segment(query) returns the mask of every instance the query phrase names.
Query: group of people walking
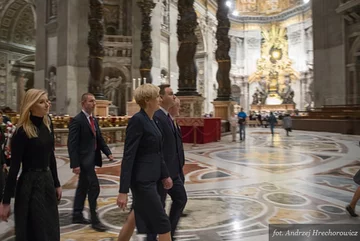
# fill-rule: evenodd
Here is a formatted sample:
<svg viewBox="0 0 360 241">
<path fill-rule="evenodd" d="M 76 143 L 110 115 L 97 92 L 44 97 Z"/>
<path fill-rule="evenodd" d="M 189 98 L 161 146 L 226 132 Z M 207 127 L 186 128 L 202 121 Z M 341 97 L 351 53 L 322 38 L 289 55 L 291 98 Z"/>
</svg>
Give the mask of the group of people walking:
<svg viewBox="0 0 360 241">
<path fill-rule="evenodd" d="M 237 129 L 239 128 L 239 132 L 240 140 L 241 141 L 245 140 L 246 136 L 246 128 L 248 117 L 246 113 L 246 111 L 245 113 L 242 107 L 239 113 L 233 113 L 229 120 L 230 125 L 230 129 L 232 136 L 232 142 L 236 142 Z M 283 127 L 286 131 L 286 135 L 289 136 L 289 133 L 292 132 L 292 120 L 290 114 L 285 114 L 285 115 L 282 119 Z M 273 112 L 270 112 L 269 116 L 267 118 L 267 122 L 270 128 L 271 134 L 274 135 L 274 130 L 275 126 L 279 123 L 276 117 Z"/>
<path fill-rule="evenodd" d="M 126 209 L 128 201 L 128 194 L 131 189 L 132 197 L 131 211 L 119 235 L 118 240 L 125 241 L 130 239 L 136 226 L 139 233 L 147 234 L 147 240 L 152 241 L 157 240 L 157 235 L 161 241 L 174 240 L 175 231 L 187 201 L 187 197 L 184 185 L 185 180 L 183 170 L 185 160 L 181 132 L 174 118 L 179 115 L 180 102 L 168 85 L 157 86 L 150 84 L 144 84 L 137 88 L 134 93 L 135 99 L 141 110 L 130 119 L 127 127 L 123 158 L 121 166 L 120 185 L 117 203 L 121 209 Z M 17 241 L 60 241 L 60 230 L 58 209 L 57 205 L 62 196 L 62 190 L 57 171 L 56 161 L 54 153 L 55 147 L 53 126 L 49 114 L 50 103 L 46 92 L 38 89 L 30 89 L 25 94 L 20 110 L 20 117 L 14 134 L 11 139 L 12 157 L 8 177 L 3 191 L 3 181 L 0 181 L 0 218 L 6 222 L 11 214 L 10 199 L 15 196 L 14 212 L 15 222 L 15 233 Z M 89 224 L 97 231 L 107 231 L 106 226 L 101 223 L 97 213 L 97 201 L 100 191 L 99 183 L 95 170 L 95 166 L 102 167 L 101 151 L 111 160 L 115 160 L 102 135 L 97 121 L 93 114 L 96 103 L 94 95 L 86 92 L 81 98 L 82 111 L 72 119 L 69 126 L 68 149 L 71 170 L 79 176 L 74 202 L 72 220 L 74 224 Z M 167 195 L 171 197 L 172 203 L 169 215 L 165 213 L 165 203 Z M 85 218 L 83 214 L 86 196 L 89 204 L 90 219 Z M 20 179 L 16 179 L 21 167 Z"/>
</svg>

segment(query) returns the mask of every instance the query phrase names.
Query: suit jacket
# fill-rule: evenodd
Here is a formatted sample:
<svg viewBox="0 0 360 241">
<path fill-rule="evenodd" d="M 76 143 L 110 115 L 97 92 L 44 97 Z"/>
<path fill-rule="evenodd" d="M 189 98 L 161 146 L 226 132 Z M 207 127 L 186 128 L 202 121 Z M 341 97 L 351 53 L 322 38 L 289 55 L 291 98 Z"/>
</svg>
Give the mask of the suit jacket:
<svg viewBox="0 0 360 241">
<path fill-rule="evenodd" d="M 179 176 L 182 172 L 182 166 L 179 153 L 182 151 L 179 148 L 177 137 L 178 136 L 177 132 L 176 127 L 172 128 L 172 121 L 169 120 L 167 115 L 160 109 L 154 113 L 154 119 L 156 123 L 161 131 L 163 136 L 163 144 L 164 152 L 163 150 L 164 159 L 168 169 L 171 178 L 175 178 Z"/>
<path fill-rule="evenodd" d="M 5 160 L 6 159 L 5 156 L 3 147 L 2 147 L 5 142 L 5 136 L 4 131 L 2 127 L 0 127 L 0 164 L 1 166 L 6 163 Z"/>
<path fill-rule="evenodd" d="M 70 168 L 75 168 L 77 167 L 91 165 L 93 162 L 95 145 L 95 141 L 97 147 L 95 151 L 95 166 L 102 167 L 102 162 L 101 151 L 107 156 L 112 154 L 110 150 L 104 140 L 101 133 L 99 126 L 95 117 L 94 116 L 94 121 L 96 132 L 96 137 L 94 134 L 91 127 L 89 122 L 86 116 L 82 111 L 71 120 L 69 127 L 68 146 L 68 151 L 70 159 Z"/>
<path fill-rule="evenodd" d="M 178 153 L 180 162 L 181 170 L 182 173 L 182 169 L 185 163 L 185 158 L 183 146 L 182 137 L 182 133 L 180 128 L 176 123 L 176 137 Z"/>
<path fill-rule="evenodd" d="M 126 135 L 123 158 L 121 167 L 120 184 L 120 193 L 128 193 L 130 186 L 138 182 L 144 183 L 151 182 L 156 182 L 162 179 L 169 177 L 169 174 L 164 161 L 162 153 L 163 149 L 162 142 L 162 136 L 160 131 L 155 124 L 150 119 L 143 109 L 142 109 L 130 119 L 126 130 Z"/>
</svg>

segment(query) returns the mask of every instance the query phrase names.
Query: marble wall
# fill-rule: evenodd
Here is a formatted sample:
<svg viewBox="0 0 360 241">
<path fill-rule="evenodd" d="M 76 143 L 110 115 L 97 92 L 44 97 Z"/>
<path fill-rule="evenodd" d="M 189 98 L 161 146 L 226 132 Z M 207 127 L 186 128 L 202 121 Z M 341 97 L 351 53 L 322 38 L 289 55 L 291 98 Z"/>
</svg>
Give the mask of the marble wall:
<svg viewBox="0 0 360 241">
<path fill-rule="evenodd" d="M 312 1 L 313 21 L 314 51 L 314 68 L 315 90 L 315 105 L 319 107 L 325 104 L 332 105 L 341 104 L 345 104 L 346 91 L 345 76 L 345 56 L 344 33 L 344 26 L 342 14 L 337 14 L 335 10 L 339 5 L 339 0 L 318 0 L 316 1 Z"/>
<path fill-rule="evenodd" d="M 82 94 L 87 91 L 87 87 L 89 75 L 87 64 L 88 51 L 87 42 L 88 23 L 87 22 L 88 8 L 82 6 L 88 6 L 88 0 L 82 0 L 75 1 L 67 0 L 62 0 L 61 3 L 51 10 L 56 1 L 49 1 L 37 0 L 36 4 L 37 22 L 37 27 L 36 50 L 35 87 L 40 88 L 48 88 L 49 74 L 51 68 L 56 68 L 56 99 L 52 101 L 55 102 L 53 112 L 60 114 L 67 114 L 74 115 L 80 111 L 80 98 Z"/>
</svg>

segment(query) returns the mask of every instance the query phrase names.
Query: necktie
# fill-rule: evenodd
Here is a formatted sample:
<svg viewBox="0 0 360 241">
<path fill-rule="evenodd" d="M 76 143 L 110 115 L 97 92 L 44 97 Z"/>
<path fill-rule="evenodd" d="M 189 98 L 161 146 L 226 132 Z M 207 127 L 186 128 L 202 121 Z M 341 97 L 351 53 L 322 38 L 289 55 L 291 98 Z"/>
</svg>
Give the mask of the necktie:
<svg viewBox="0 0 360 241">
<path fill-rule="evenodd" d="M 176 121 L 177 120 L 173 120 L 174 125 L 177 131 L 180 131 L 180 129 Z"/>
<path fill-rule="evenodd" d="M 92 116 L 89 116 L 89 117 L 91 128 L 95 137 L 95 151 L 97 147 L 96 135 L 95 126 L 94 120 Z"/>
<path fill-rule="evenodd" d="M 170 114 L 167 115 L 169 123 L 172 128 L 173 132 L 175 132 L 175 129 L 173 121 L 171 117 L 170 118 Z"/>
</svg>

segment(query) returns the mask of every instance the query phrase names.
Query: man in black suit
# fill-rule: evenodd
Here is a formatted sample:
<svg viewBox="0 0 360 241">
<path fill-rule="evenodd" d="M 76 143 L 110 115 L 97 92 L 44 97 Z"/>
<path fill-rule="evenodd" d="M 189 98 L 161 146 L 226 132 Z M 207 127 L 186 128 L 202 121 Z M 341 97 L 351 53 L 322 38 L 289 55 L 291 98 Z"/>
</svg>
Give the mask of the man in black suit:
<svg viewBox="0 0 360 241">
<path fill-rule="evenodd" d="M 168 169 L 170 176 L 173 181 L 173 185 L 171 189 L 168 190 L 164 189 L 162 183 L 159 183 L 158 188 L 159 196 L 160 194 L 164 207 L 167 194 L 169 194 L 172 200 L 172 205 L 170 211 L 169 218 L 171 225 L 171 232 L 172 240 L 174 240 L 174 235 L 183 210 L 187 202 L 187 196 L 183 180 L 183 170 L 182 170 L 184 163 L 182 156 L 183 153 L 182 144 L 180 145 L 178 138 L 179 134 L 171 116 L 168 112 L 169 108 L 175 104 L 176 97 L 169 85 L 162 85 L 159 92 L 162 99 L 159 110 L 155 112 L 154 120 L 162 133 L 163 139 L 163 151 L 164 159 Z M 156 235 L 152 234 L 148 234 L 147 239 L 148 241 L 152 241 L 156 240 Z"/>
<path fill-rule="evenodd" d="M 79 174 L 79 179 L 74 201 L 73 218 L 73 223 L 84 224 L 92 224 L 92 228 L 101 232 L 106 231 L 106 227 L 101 223 L 97 215 L 96 209 L 97 205 L 97 201 L 100 191 L 99 182 L 95 170 L 95 166 L 102 166 L 101 150 L 112 162 L 113 157 L 111 152 L 103 138 L 98 124 L 92 113 L 93 113 L 96 103 L 94 95 L 90 93 L 83 94 L 81 99 L 82 107 L 82 111 L 73 118 L 69 126 L 68 149 L 70 160 L 70 166 L 75 174 Z M 91 222 L 83 217 L 83 212 L 86 195 L 88 196 L 91 218 Z"/>
</svg>

